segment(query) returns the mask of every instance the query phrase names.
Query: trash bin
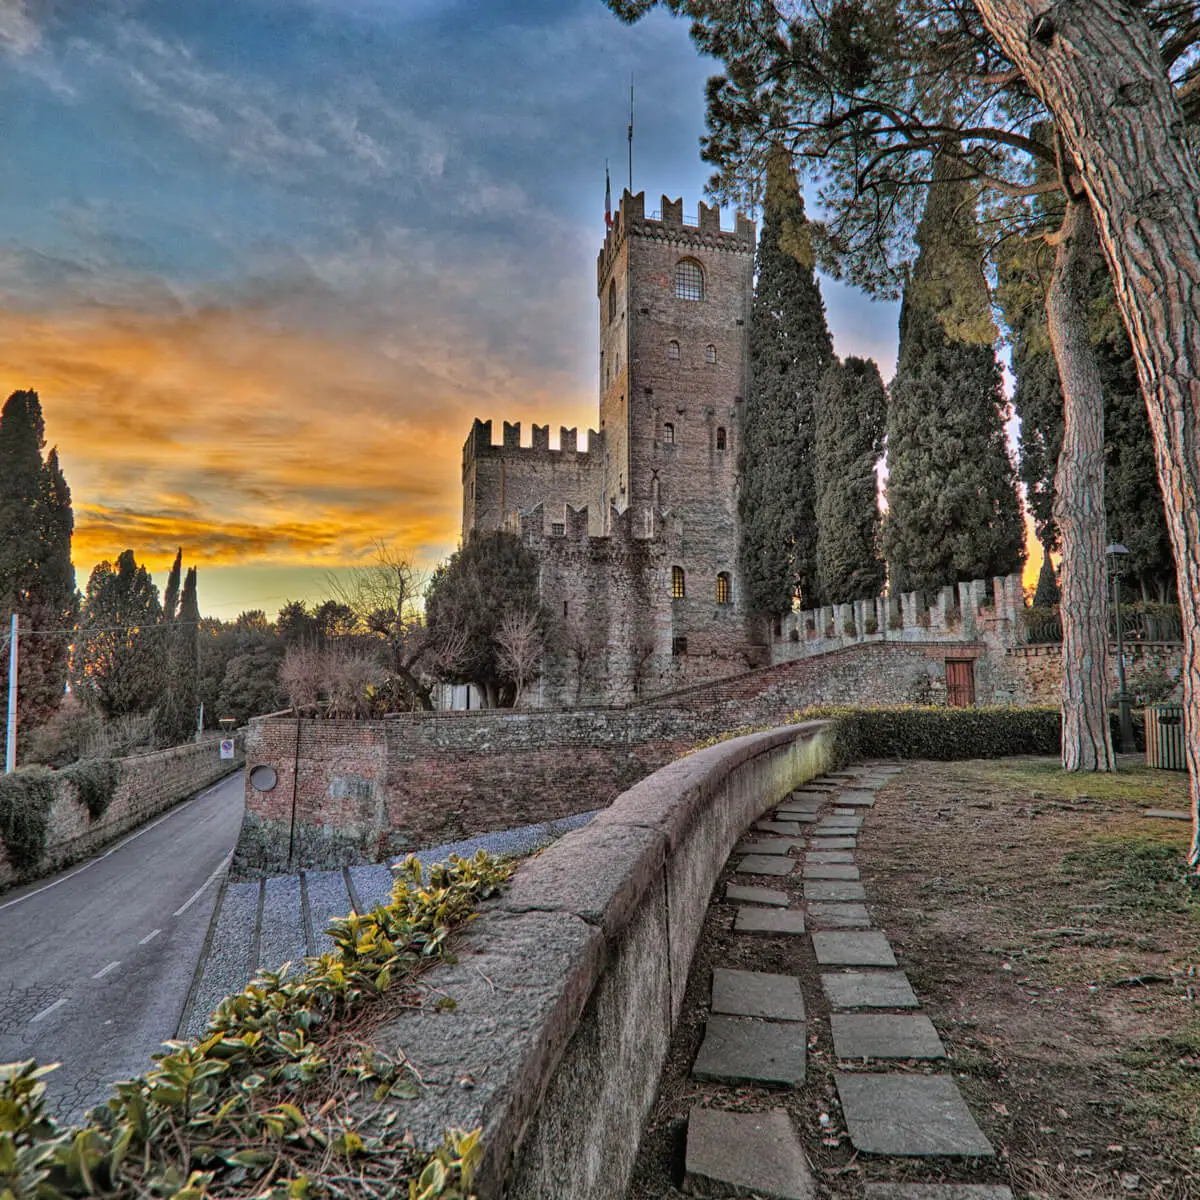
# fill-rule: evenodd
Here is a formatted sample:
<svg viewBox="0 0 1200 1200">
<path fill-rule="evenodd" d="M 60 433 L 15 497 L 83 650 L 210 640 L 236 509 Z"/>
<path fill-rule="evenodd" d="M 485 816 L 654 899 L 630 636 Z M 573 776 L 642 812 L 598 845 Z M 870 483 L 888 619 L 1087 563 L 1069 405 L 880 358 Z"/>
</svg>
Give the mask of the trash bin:
<svg viewBox="0 0 1200 1200">
<path fill-rule="evenodd" d="M 1181 705 L 1160 704 L 1145 707 L 1146 762 L 1149 767 L 1171 770 L 1186 771 L 1184 710 Z"/>
</svg>

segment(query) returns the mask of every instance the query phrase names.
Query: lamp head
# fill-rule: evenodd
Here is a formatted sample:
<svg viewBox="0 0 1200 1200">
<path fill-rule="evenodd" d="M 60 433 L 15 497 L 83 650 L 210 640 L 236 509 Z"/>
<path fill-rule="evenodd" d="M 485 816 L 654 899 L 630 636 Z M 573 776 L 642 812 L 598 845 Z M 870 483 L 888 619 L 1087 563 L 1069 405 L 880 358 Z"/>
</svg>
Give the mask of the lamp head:
<svg viewBox="0 0 1200 1200">
<path fill-rule="evenodd" d="M 1130 553 L 1127 547 L 1119 543 L 1111 542 L 1106 546 L 1105 555 L 1125 555 Z"/>
</svg>

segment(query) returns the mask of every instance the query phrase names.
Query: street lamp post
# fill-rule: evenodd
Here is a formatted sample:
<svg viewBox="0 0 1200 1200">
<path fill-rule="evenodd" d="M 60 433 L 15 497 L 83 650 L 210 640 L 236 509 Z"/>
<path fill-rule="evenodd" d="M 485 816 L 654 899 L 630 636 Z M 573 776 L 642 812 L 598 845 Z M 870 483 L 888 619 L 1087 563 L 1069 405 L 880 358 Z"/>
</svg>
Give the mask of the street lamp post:
<svg viewBox="0 0 1200 1200">
<path fill-rule="evenodd" d="M 1105 552 L 1110 562 L 1110 575 L 1112 582 L 1113 604 L 1117 643 L 1118 706 L 1120 751 L 1126 754 L 1134 753 L 1135 747 L 1128 693 L 1126 689 L 1123 648 L 1123 632 L 1119 606 L 1120 556 L 1128 554 L 1129 550 L 1122 544 L 1114 542 L 1108 545 Z"/>
</svg>

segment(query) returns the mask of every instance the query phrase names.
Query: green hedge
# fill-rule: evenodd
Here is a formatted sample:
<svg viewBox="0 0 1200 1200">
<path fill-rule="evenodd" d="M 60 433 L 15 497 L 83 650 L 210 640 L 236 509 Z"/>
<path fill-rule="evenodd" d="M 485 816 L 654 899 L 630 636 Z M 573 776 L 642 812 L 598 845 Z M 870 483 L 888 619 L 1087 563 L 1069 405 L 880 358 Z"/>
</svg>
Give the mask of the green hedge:
<svg viewBox="0 0 1200 1200">
<path fill-rule="evenodd" d="M 1030 755 L 1059 755 L 1061 748 L 1061 718 L 1059 708 L 958 708 L 913 706 L 872 708 L 817 706 L 796 714 L 796 720 L 829 719 L 833 721 L 834 757 L 838 765 L 873 758 L 952 760 Z"/>
<path fill-rule="evenodd" d="M 44 856 L 49 813 L 55 799 L 52 772 L 42 767 L 30 767 L 0 777 L 0 837 L 13 868 L 20 874 L 33 872 Z"/>
<path fill-rule="evenodd" d="M 119 767 L 111 760 L 85 760 L 63 769 L 62 775 L 75 787 L 78 801 L 86 807 L 92 820 L 96 820 L 103 816 L 115 794 L 119 778 Z"/>
</svg>

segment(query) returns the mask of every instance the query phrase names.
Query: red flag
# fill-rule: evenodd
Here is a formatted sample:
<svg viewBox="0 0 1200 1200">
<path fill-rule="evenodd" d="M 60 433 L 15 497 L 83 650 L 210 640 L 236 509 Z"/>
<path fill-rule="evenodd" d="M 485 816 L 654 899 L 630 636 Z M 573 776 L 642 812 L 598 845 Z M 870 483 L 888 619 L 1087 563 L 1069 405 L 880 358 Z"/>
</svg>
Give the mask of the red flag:
<svg viewBox="0 0 1200 1200">
<path fill-rule="evenodd" d="M 605 204 L 605 221 L 607 229 L 611 229 L 613 225 L 611 202 L 611 188 L 608 167 L 606 163 L 606 181 Z"/>
</svg>

